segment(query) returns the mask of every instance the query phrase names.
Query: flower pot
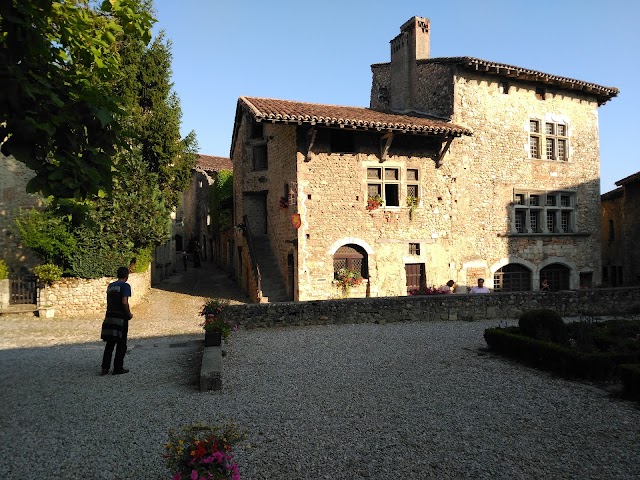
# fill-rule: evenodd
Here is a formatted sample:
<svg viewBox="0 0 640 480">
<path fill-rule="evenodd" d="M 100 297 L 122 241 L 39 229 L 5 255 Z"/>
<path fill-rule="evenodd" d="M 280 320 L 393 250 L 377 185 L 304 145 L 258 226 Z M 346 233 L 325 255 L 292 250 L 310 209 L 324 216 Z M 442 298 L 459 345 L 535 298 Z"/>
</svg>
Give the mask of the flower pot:
<svg viewBox="0 0 640 480">
<path fill-rule="evenodd" d="M 219 332 L 205 332 L 205 347 L 210 346 L 220 346 L 221 344 L 222 337 L 222 333 L 218 331 Z"/>
</svg>

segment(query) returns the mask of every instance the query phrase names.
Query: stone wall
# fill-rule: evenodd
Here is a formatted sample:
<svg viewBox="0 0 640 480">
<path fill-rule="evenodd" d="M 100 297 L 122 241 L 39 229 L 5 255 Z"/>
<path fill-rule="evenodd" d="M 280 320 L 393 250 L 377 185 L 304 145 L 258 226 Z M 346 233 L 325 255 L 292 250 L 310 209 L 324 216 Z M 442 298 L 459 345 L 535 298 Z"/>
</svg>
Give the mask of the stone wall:
<svg viewBox="0 0 640 480">
<path fill-rule="evenodd" d="M 625 285 L 640 285 L 640 179 L 635 181 L 624 184 L 624 231 L 625 245 L 627 253 L 625 265 L 624 278 Z"/>
<path fill-rule="evenodd" d="M 40 305 L 50 304 L 54 306 L 56 317 L 103 317 L 106 306 L 106 287 L 116 279 L 112 277 L 105 277 L 97 279 L 64 278 L 54 283 L 51 287 L 47 287 L 41 292 Z M 148 292 L 151 287 L 151 268 L 149 267 L 146 272 L 130 274 L 128 281 L 132 289 L 132 296 L 129 303 L 133 310 L 134 308 Z"/>
<path fill-rule="evenodd" d="M 601 201 L 601 247 L 602 269 L 602 281 L 604 285 L 616 287 L 623 285 L 623 275 L 622 271 L 625 264 L 624 225 L 624 189 L 618 189 L 603 195 Z"/>
<path fill-rule="evenodd" d="M 40 263 L 39 259 L 30 251 L 22 246 L 18 232 L 14 222 L 21 209 L 37 208 L 43 206 L 43 199 L 39 195 L 25 193 L 26 183 L 34 176 L 34 172 L 11 156 L 7 157 L 0 153 L 0 256 L 7 264 L 11 272 L 19 272 L 22 266 L 29 269 Z"/>
<path fill-rule="evenodd" d="M 600 316 L 629 313 L 632 308 L 640 309 L 640 288 L 601 289 L 555 292 L 533 292 L 499 293 L 484 295 L 459 294 L 334 300 L 264 304 L 235 305 L 228 307 L 230 314 L 246 328 L 332 324 L 379 323 L 405 321 L 445 321 L 452 320 L 516 319 L 525 310 L 543 308 L 553 309 L 565 317 L 577 316 L 581 314 Z"/>
</svg>

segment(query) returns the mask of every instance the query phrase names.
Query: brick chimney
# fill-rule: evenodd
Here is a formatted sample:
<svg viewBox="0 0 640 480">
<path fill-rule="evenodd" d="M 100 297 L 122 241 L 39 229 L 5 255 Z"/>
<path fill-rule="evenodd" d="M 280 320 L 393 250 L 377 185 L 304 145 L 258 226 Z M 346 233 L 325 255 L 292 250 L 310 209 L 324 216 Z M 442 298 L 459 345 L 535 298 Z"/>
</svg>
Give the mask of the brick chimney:
<svg viewBox="0 0 640 480">
<path fill-rule="evenodd" d="M 430 20 L 425 18 L 415 16 L 401 26 L 401 33 L 390 42 L 391 48 L 391 74 L 390 97 L 390 108 L 394 111 L 402 111 L 415 109 L 415 100 L 417 76 L 416 61 L 430 58 Z"/>
</svg>

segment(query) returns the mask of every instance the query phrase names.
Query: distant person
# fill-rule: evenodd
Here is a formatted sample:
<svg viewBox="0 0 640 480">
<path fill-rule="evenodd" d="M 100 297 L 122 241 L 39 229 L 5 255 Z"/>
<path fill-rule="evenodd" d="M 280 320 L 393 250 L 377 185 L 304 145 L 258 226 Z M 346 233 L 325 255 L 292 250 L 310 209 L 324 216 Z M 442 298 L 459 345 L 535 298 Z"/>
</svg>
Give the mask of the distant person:
<svg viewBox="0 0 640 480">
<path fill-rule="evenodd" d="M 445 285 L 440 288 L 440 291 L 443 293 L 448 294 L 453 293 L 453 288 L 455 284 L 456 283 L 452 280 L 449 280 Z"/>
<path fill-rule="evenodd" d="M 551 289 L 549 285 L 548 280 L 547 278 L 544 278 L 541 283 L 540 288 L 541 291 L 550 291 Z"/>
<path fill-rule="evenodd" d="M 478 278 L 477 282 L 477 286 L 475 286 L 470 289 L 470 293 L 473 294 L 487 294 L 491 292 L 488 288 L 484 287 L 484 279 L 482 278 Z"/>
<path fill-rule="evenodd" d="M 188 260 L 188 255 L 186 251 L 183 251 L 182 257 L 183 261 L 184 268 L 185 272 L 187 270 Z"/>
<path fill-rule="evenodd" d="M 105 317 L 102 326 L 101 337 L 106 343 L 102 363 L 102 375 L 108 374 L 110 369 L 112 356 L 114 347 L 116 351 L 113 366 L 113 375 L 125 374 L 130 371 L 123 368 L 123 363 L 127 348 L 128 321 L 133 317 L 130 310 L 129 301 L 131 294 L 131 287 L 127 282 L 130 270 L 126 267 L 120 267 L 117 271 L 117 281 L 110 283 L 107 288 L 107 307 Z"/>
</svg>

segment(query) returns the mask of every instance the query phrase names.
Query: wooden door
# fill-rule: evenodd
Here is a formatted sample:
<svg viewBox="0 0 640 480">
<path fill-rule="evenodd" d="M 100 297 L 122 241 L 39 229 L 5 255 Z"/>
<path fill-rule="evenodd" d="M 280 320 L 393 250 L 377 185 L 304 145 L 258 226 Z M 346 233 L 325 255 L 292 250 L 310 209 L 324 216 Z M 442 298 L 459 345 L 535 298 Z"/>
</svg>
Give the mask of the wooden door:
<svg viewBox="0 0 640 480">
<path fill-rule="evenodd" d="M 425 264 L 421 263 L 422 264 L 405 264 L 406 278 L 406 285 L 407 293 L 413 290 L 419 290 L 422 286 L 426 285 Z"/>
</svg>

